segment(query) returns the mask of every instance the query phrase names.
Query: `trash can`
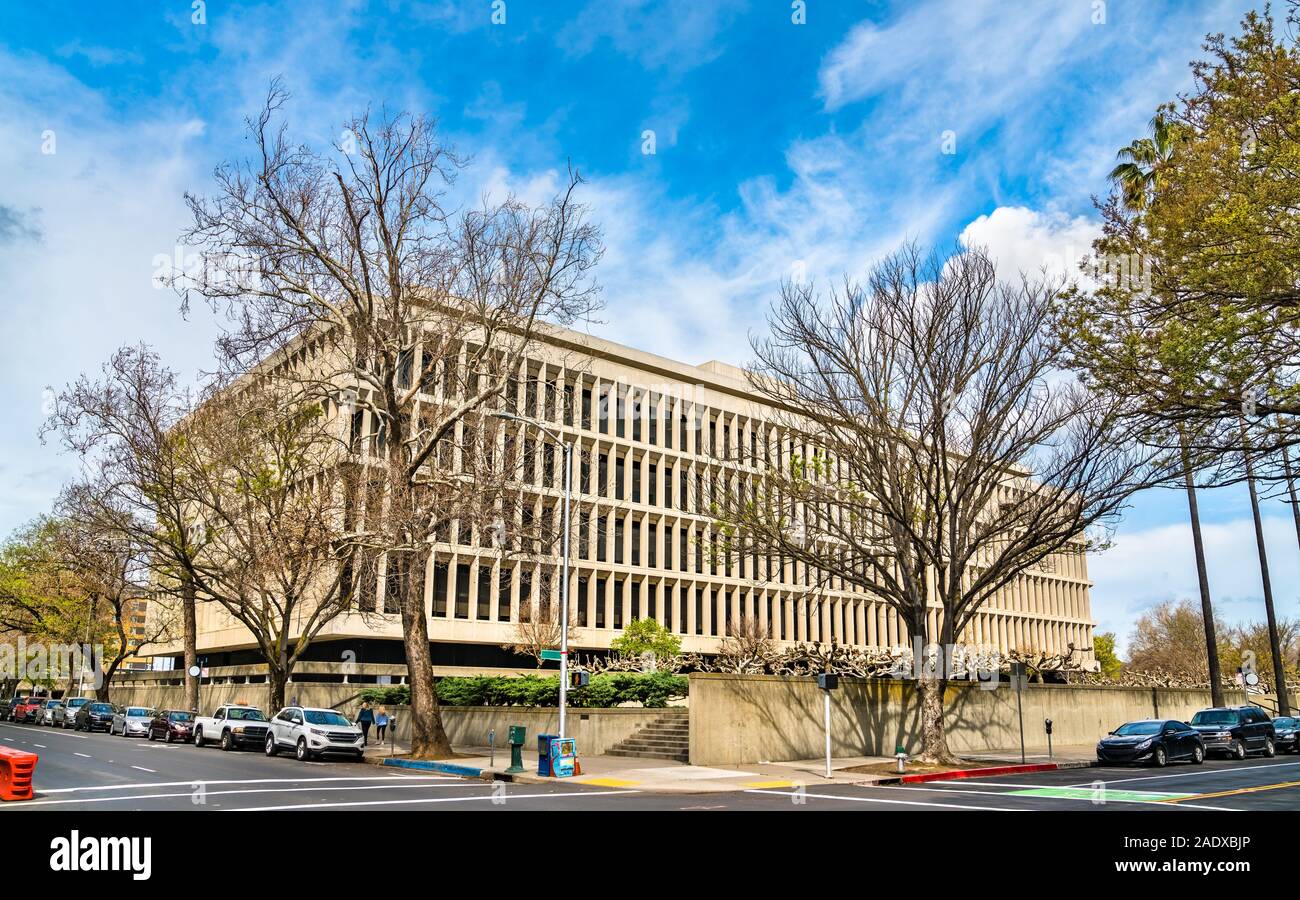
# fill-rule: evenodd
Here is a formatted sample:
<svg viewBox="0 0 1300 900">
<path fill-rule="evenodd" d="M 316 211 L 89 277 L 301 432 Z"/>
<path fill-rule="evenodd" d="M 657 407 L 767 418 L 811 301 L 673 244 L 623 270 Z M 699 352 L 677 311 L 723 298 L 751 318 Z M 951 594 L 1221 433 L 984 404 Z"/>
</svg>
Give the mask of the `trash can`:
<svg viewBox="0 0 1300 900">
<path fill-rule="evenodd" d="M 551 766 L 551 742 L 559 736 L 551 734 L 540 734 L 538 737 L 538 776 L 549 777 L 553 774 Z"/>
</svg>

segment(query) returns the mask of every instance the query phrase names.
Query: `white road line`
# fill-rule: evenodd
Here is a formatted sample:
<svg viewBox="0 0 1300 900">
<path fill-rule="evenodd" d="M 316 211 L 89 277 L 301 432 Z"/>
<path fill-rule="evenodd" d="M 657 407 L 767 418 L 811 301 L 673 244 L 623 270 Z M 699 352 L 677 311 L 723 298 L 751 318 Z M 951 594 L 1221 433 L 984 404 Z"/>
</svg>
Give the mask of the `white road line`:
<svg viewBox="0 0 1300 900">
<path fill-rule="evenodd" d="M 982 806 L 972 806 L 942 803 L 929 803 L 921 801 L 908 801 L 861 797 L 828 795 L 805 792 L 799 793 L 777 790 L 755 789 L 747 789 L 745 793 L 770 794 L 789 797 L 810 797 L 819 799 L 838 800 L 857 802 L 946 808 L 968 810 L 983 810 L 1013 812 L 1030 810 L 1015 808 L 1005 808 Z"/>
<path fill-rule="evenodd" d="M 457 781 L 462 780 L 452 776 L 406 776 L 385 775 L 379 776 L 338 777 L 322 778 L 286 778 L 231 780 L 212 780 L 196 779 L 158 783 L 137 783 L 114 785 L 99 785 L 43 790 L 39 791 L 42 795 L 99 791 L 107 791 L 172 787 L 187 787 L 223 785 L 270 784 L 299 784 L 371 781 Z"/>
<path fill-rule="evenodd" d="M 36 744 L 32 744 L 37 748 L 42 749 L 46 749 L 46 745 Z"/>
<path fill-rule="evenodd" d="M 479 796 L 469 797 L 444 797 L 407 800 L 386 800 L 315 804 L 303 804 L 272 807 L 249 807 L 225 811 L 282 811 L 312 809 L 347 808 L 366 806 L 483 801 L 496 801 L 499 805 L 503 797 L 490 793 Z M 565 797 L 583 797 L 639 793 L 634 790 L 614 790 L 606 791 L 522 794 L 509 794 L 503 795 L 506 802 L 523 799 Z"/>
<path fill-rule="evenodd" d="M 1196 771 L 1107 780 L 1103 780 L 1106 785 L 1111 785 L 1142 781 L 1167 779 L 1198 776 L 1209 777 L 1246 774 L 1267 769 L 1300 766 L 1300 762 L 1290 762 L 1235 768 L 1229 768 L 1208 770 L 1200 769 Z M 1071 785 L 1072 787 L 1085 786 L 1091 786 L 1090 782 L 1082 785 Z"/>
<path fill-rule="evenodd" d="M 913 791 L 940 792 L 960 794 L 974 794 L 994 796 L 1014 796 L 1028 800 L 1061 800 L 1093 803 L 1096 798 L 1090 797 L 1043 797 L 1020 795 L 1014 795 L 1007 791 L 960 790 L 953 788 L 933 788 L 914 786 L 874 785 L 874 789 L 889 789 Z M 1165 806 L 1172 806 L 1160 800 L 1139 800 L 1106 798 L 1103 802 L 1095 804 L 1103 806 L 1120 803 Z M 1239 811 L 1231 808 L 1187 804 L 1180 802 L 1179 807 L 1220 811 Z M 1184 794 L 1162 792 L 1143 792 L 1155 794 L 1166 794 L 1171 797 L 1188 796 Z M 1035 786 L 1034 789 L 1052 789 L 1051 786 Z"/>
<path fill-rule="evenodd" d="M 465 788 L 483 786 L 475 784 L 463 783 L 447 785 L 419 784 L 391 785 L 369 785 L 317 787 L 274 788 L 222 791 L 204 791 L 201 796 L 208 797 L 247 794 L 299 793 L 311 791 L 326 792 L 415 789 L 420 788 Z M 156 799 L 163 799 L 196 796 L 196 790 L 182 792 L 52 800 L 33 800 L 11 805 L 7 804 L 0 809 L 21 809 L 35 806 L 127 802 Z"/>
<path fill-rule="evenodd" d="M 90 756 L 90 755 L 78 752 L 74 752 L 74 755 L 88 759 L 94 758 Z"/>
<path fill-rule="evenodd" d="M 1019 789 L 1040 789 L 1061 788 L 1066 786 L 1051 784 L 1030 784 L 974 781 L 960 780 L 953 783 L 954 787 L 961 785 L 968 785 L 984 787 L 1005 787 Z M 1172 796 L 1185 796 L 1185 792 L 1143 790 L 1142 793 L 1157 794 Z M 871 785 L 875 787 L 897 787 L 911 789 L 920 789 L 920 784 L 914 785 Z M 1072 789 L 1083 788 L 1092 788 L 1095 783 L 1091 782 L 1086 784 L 1067 786 Z M 1108 786 L 1117 782 L 1105 782 Z"/>
<path fill-rule="evenodd" d="M 58 734 L 64 737 L 74 738 L 83 740 L 88 739 L 87 736 L 74 733 L 69 733 L 65 730 L 61 728 L 42 728 L 41 734 L 49 733 Z M 5 728 L 24 731 L 31 731 L 29 728 L 9 723 L 0 723 L 0 728 Z"/>
<path fill-rule="evenodd" d="M 153 774 L 157 774 L 156 770 L 149 769 L 144 767 L 132 765 L 131 767 L 138 770 Z"/>
</svg>

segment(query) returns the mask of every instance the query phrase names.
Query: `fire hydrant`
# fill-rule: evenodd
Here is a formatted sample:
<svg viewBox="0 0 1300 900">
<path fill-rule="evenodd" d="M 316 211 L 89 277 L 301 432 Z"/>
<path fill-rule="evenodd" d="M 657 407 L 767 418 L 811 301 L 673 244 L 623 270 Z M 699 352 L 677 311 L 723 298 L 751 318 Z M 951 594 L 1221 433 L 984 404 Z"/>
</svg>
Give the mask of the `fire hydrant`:
<svg viewBox="0 0 1300 900">
<path fill-rule="evenodd" d="M 897 772 L 902 775 L 905 771 L 905 763 L 908 757 L 904 750 L 903 746 L 901 744 L 896 746 L 896 750 L 895 757 L 897 761 Z"/>
</svg>

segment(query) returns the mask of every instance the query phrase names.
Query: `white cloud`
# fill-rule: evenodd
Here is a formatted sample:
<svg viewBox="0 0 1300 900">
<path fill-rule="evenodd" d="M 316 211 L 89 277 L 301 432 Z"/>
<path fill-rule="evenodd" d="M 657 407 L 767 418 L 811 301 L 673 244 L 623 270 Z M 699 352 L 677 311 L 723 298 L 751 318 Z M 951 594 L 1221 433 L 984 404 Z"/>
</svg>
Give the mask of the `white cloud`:
<svg viewBox="0 0 1300 900">
<path fill-rule="evenodd" d="M 1190 599 L 1199 610 L 1200 601 L 1190 524 L 1181 522 L 1117 534 L 1114 548 L 1089 558 L 1089 573 L 1095 585 L 1092 591 L 1092 613 L 1100 631 L 1113 631 L 1124 646 L 1138 617 L 1161 601 Z M 1202 525 L 1211 595 L 1216 615 L 1230 624 L 1265 621 L 1261 579 L 1252 520 L 1233 519 Z M 1278 616 L 1295 617 L 1300 615 L 1300 559 L 1294 522 L 1287 516 L 1266 515 L 1264 525 L 1275 605 Z"/>
<path fill-rule="evenodd" d="M 1044 272 L 1048 277 L 1075 276 L 1079 274 L 1078 262 L 1091 251 L 1091 242 L 1100 235 L 1100 225 L 1096 219 L 1080 216 L 1072 217 L 1058 211 L 1039 211 L 1023 207 L 999 207 L 988 214 L 979 216 L 961 231 L 958 241 L 966 246 L 978 246 L 986 248 L 997 264 L 1001 277 L 1011 279 L 1020 271 L 1033 278 Z"/>
</svg>

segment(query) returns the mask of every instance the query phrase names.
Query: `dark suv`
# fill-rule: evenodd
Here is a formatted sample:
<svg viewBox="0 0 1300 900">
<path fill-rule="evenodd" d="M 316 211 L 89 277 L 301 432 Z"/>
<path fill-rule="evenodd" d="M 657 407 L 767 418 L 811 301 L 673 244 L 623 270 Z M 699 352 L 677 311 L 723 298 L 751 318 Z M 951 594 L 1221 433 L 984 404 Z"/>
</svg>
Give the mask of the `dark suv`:
<svg viewBox="0 0 1300 900">
<path fill-rule="evenodd" d="M 1231 707 L 1206 709 L 1195 714 L 1190 723 L 1202 736 L 1208 754 L 1225 754 L 1238 760 L 1245 759 L 1249 753 L 1260 753 L 1267 757 L 1276 756 L 1276 737 L 1273 723 L 1262 709 L 1252 706 Z"/>
</svg>

